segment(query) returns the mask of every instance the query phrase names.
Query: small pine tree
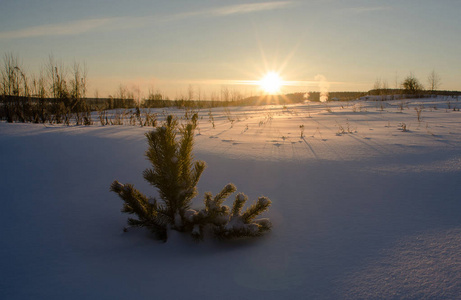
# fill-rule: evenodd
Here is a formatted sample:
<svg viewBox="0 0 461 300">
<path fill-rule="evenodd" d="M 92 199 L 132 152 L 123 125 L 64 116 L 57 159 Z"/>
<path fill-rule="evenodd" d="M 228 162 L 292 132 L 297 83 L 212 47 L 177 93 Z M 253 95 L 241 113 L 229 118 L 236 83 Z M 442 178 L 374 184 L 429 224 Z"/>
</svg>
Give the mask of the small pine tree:
<svg viewBox="0 0 461 300">
<path fill-rule="evenodd" d="M 144 179 L 159 190 L 159 201 L 147 197 L 136 189 L 130 184 L 124 184 L 114 181 L 111 186 L 111 191 L 117 193 L 124 202 L 122 212 L 136 215 L 138 219 L 128 218 L 128 225 L 138 227 L 147 227 L 160 239 L 166 240 L 168 229 L 190 233 L 195 239 L 202 239 L 208 233 L 219 238 L 232 238 L 248 236 L 258 236 L 271 229 L 272 225 L 268 219 L 256 219 L 257 216 L 269 208 L 271 201 L 265 197 L 260 197 L 257 202 L 242 213 L 242 209 L 248 197 L 241 193 L 237 195 L 233 205 L 232 210 L 223 204 L 227 197 L 236 191 L 236 187 L 232 184 L 227 185 L 214 198 L 211 193 L 205 193 L 205 208 L 200 210 L 191 209 L 191 202 L 197 194 L 196 186 L 206 165 L 203 161 L 194 161 L 192 152 L 194 132 L 197 125 L 198 115 L 194 115 L 186 125 L 179 126 L 177 119 L 172 116 L 168 116 L 164 125 L 146 134 L 149 145 L 146 155 L 153 167 L 143 172 Z"/>
</svg>

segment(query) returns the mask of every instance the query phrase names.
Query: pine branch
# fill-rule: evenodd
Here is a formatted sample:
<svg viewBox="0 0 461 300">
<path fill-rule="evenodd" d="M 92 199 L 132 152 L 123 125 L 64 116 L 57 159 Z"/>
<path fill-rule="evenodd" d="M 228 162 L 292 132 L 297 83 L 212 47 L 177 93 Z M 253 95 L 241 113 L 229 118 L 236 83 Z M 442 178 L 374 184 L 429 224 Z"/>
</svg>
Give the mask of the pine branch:
<svg viewBox="0 0 461 300">
<path fill-rule="evenodd" d="M 148 198 L 138 191 L 130 184 L 123 185 L 117 181 L 114 181 L 111 186 L 111 190 L 119 195 L 125 202 L 121 211 L 131 214 L 135 214 L 139 219 L 128 218 L 128 224 L 133 227 L 147 227 L 160 238 L 166 237 L 166 226 L 169 222 L 167 217 L 166 219 L 163 213 L 162 208 L 157 206 L 156 201 L 152 204 L 150 203 Z"/>
<path fill-rule="evenodd" d="M 202 174 L 206 167 L 206 163 L 203 161 L 196 161 L 194 164 L 194 169 L 191 176 L 192 184 L 194 186 L 196 186 Z"/>
<path fill-rule="evenodd" d="M 220 206 L 223 202 L 228 196 L 236 191 L 236 188 L 234 184 L 230 183 L 224 187 L 222 191 L 215 196 L 214 201 L 216 206 Z"/>
<path fill-rule="evenodd" d="M 241 193 L 239 193 L 236 197 L 236 198 L 233 204 L 232 215 L 235 216 L 239 216 L 244 205 L 248 198 L 245 194 Z"/>
<path fill-rule="evenodd" d="M 268 198 L 264 197 L 259 197 L 257 202 L 250 207 L 243 213 L 241 217 L 244 222 L 247 223 L 251 222 L 256 216 L 262 213 L 268 209 L 271 204 L 271 202 Z"/>
<path fill-rule="evenodd" d="M 213 201 L 211 192 L 205 192 L 204 197 L 204 201 L 206 210 L 208 211 L 212 211 L 213 209 L 214 203 Z"/>
<path fill-rule="evenodd" d="M 189 124 L 184 127 L 182 131 L 183 135 L 180 144 L 179 152 L 178 153 L 179 167 L 181 175 L 181 180 L 188 183 L 191 177 L 192 161 L 193 157 L 192 153 L 193 143 L 193 131 L 192 126 L 193 125 Z"/>
<path fill-rule="evenodd" d="M 130 184 L 123 185 L 117 181 L 114 181 L 111 186 L 111 190 L 119 195 L 125 202 L 125 204 L 122 211 L 127 212 L 131 214 L 136 214 L 142 220 L 148 220 L 156 216 L 156 212 L 151 205 L 148 200 L 148 198 L 137 190 Z"/>
<path fill-rule="evenodd" d="M 229 221 L 225 226 L 216 228 L 215 230 L 215 234 L 218 238 L 225 239 L 245 237 L 256 237 L 271 229 L 272 225 L 268 219 L 261 219 L 255 220 L 255 217 L 265 211 L 271 205 L 271 201 L 265 197 L 260 197 L 257 202 L 250 207 L 242 214 L 240 214 L 244 204 L 247 200 L 247 196 L 241 193 L 236 196 L 232 210 L 232 214 Z"/>
</svg>

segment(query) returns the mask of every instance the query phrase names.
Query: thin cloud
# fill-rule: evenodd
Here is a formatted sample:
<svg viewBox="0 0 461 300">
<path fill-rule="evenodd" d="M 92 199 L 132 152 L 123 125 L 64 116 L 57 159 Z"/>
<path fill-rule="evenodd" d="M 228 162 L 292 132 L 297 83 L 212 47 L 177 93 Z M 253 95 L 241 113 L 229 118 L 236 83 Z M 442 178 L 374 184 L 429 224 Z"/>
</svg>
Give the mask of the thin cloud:
<svg viewBox="0 0 461 300">
<path fill-rule="evenodd" d="M 256 12 L 261 11 L 280 9 L 288 6 L 293 2 L 289 1 L 281 1 L 277 2 L 254 3 L 238 5 L 224 7 L 211 10 L 210 13 L 214 15 L 224 15 L 243 14 Z"/>
<path fill-rule="evenodd" d="M 55 36 L 63 36 L 76 35 L 95 30 L 95 29 L 102 28 L 120 21 L 120 18 L 101 18 L 99 19 L 94 19 L 82 20 L 71 22 L 36 26 L 15 30 L 0 32 L 0 39 L 5 39 L 28 38 L 34 37 Z"/>
<path fill-rule="evenodd" d="M 68 36 L 77 35 L 98 30 L 108 30 L 132 28 L 137 28 L 147 26 L 153 22 L 175 21 L 200 16 L 210 17 L 227 16 L 280 9 L 284 8 L 292 4 L 292 1 L 279 1 L 273 2 L 253 3 L 220 7 L 201 11 L 189 12 L 160 17 L 156 16 L 136 17 L 114 17 L 80 20 L 66 23 L 62 23 L 34 26 L 16 30 L 0 32 L 0 39 L 10 39 L 27 38 L 51 36 Z"/>
<path fill-rule="evenodd" d="M 252 3 L 214 8 L 206 10 L 182 13 L 170 16 L 167 20 L 173 20 L 182 19 L 199 16 L 210 16 L 208 17 L 227 16 L 241 14 L 247 14 L 256 12 L 273 10 L 285 8 L 289 6 L 294 2 L 291 1 L 280 1 L 276 2 L 272 2 Z"/>
<path fill-rule="evenodd" d="M 347 12 L 355 14 L 361 14 L 374 12 L 381 11 L 387 11 L 392 10 L 392 7 L 388 6 L 379 6 L 377 7 L 357 7 L 346 9 L 344 10 Z"/>
</svg>

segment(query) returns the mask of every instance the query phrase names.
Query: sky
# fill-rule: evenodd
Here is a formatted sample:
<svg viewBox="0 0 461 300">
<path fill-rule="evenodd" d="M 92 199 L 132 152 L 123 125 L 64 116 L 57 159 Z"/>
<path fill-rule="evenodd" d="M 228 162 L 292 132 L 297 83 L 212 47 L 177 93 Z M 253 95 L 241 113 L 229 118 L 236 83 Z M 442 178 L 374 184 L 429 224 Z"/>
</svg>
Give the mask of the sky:
<svg viewBox="0 0 461 300">
<path fill-rule="evenodd" d="M 250 96 L 261 92 L 257 82 L 269 71 L 277 72 L 285 82 L 281 93 L 319 91 L 326 82 L 329 91 L 366 91 L 372 88 L 378 79 L 392 87 L 397 87 L 407 75 L 414 74 L 425 86 L 429 75 L 434 69 L 441 79 L 440 90 L 461 90 L 461 0 L 392 0 L 386 1 L 364 0 L 223 1 L 201 0 L 190 1 L 120 0 L 0 0 L 0 55 L 15 54 L 28 74 L 38 74 L 51 56 L 69 67 L 75 62 L 86 66 L 88 83 L 87 97 L 115 95 L 120 86 L 147 95 L 148 91 L 158 91 L 172 98 L 180 98 L 193 89 L 194 97 L 209 98 L 225 89 Z"/>
</svg>

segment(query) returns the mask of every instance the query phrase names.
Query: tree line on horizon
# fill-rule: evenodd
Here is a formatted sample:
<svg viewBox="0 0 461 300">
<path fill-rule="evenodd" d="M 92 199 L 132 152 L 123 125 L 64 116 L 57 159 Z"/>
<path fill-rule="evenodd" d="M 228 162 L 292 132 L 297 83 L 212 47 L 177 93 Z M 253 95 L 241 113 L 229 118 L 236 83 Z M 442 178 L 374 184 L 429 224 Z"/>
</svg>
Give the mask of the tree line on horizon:
<svg viewBox="0 0 461 300">
<path fill-rule="evenodd" d="M 12 54 L 5 54 L 3 58 L 3 64 L 0 70 L 0 119 L 9 122 L 19 122 L 64 124 L 69 125 L 71 121 L 77 125 L 90 125 L 94 123 L 92 119 L 91 112 L 97 111 L 102 125 L 111 125 L 107 118 L 106 111 L 116 109 L 136 109 L 132 118 L 139 118 L 139 109 L 144 108 L 160 108 L 169 107 L 201 109 L 206 108 L 236 106 L 301 103 L 307 100 L 312 101 L 320 101 L 320 92 L 313 91 L 307 93 L 301 92 L 282 95 L 262 95 L 245 97 L 226 88 L 222 89 L 220 97 L 214 95 L 211 100 L 204 100 L 200 91 L 194 93 L 193 87 L 189 85 L 188 96 L 172 100 L 157 91 L 150 90 L 148 95 L 145 99 L 141 99 L 140 92 L 130 91 L 125 87 L 121 85 L 114 95 L 107 98 L 91 97 L 87 97 L 87 67 L 76 62 L 69 68 L 58 62 L 51 56 L 38 76 L 34 74 L 29 76 L 19 62 L 18 58 Z M 366 95 L 378 95 L 405 94 L 413 96 L 422 96 L 435 93 L 441 82 L 439 75 L 434 71 L 428 76 L 428 81 L 430 90 L 426 90 L 417 78 L 411 74 L 402 81 L 400 88 L 390 89 L 386 81 L 379 79 L 375 82 L 373 89 L 367 92 L 329 92 L 329 100 L 340 100 L 345 101 L 357 99 Z M 461 93 L 446 91 L 437 91 L 438 94 L 452 95 Z M 198 92 L 198 100 L 192 100 Z M 129 110 L 126 114 L 134 113 Z"/>
<path fill-rule="evenodd" d="M 412 72 L 407 76 L 406 76 L 400 83 L 396 77 L 395 83 L 395 87 L 391 89 L 387 81 L 380 78 L 377 78 L 372 89 L 368 91 L 368 95 L 381 95 L 379 96 L 388 95 L 407 95 L 411 97 L 426 97 L 434 95 L 455 96 L 461 95 L 460 91 L 439 90 L 442 83 L 441 76 L 433 69 L 426 78 L 427 82 L 426 88 L 424 85 Z"/>
</svg>

